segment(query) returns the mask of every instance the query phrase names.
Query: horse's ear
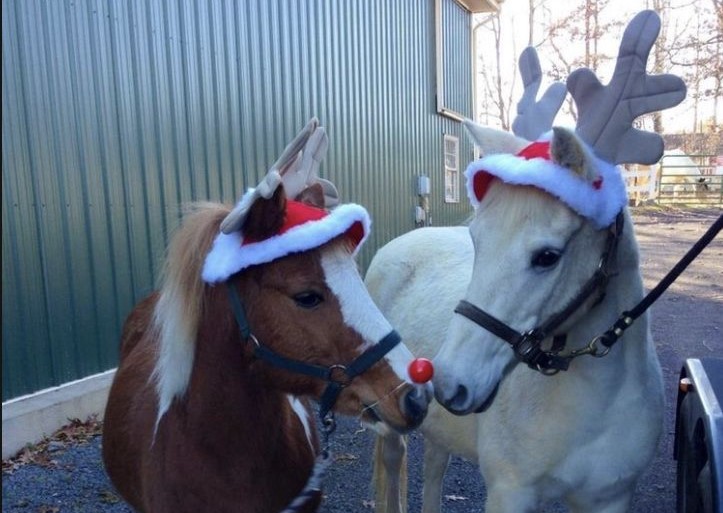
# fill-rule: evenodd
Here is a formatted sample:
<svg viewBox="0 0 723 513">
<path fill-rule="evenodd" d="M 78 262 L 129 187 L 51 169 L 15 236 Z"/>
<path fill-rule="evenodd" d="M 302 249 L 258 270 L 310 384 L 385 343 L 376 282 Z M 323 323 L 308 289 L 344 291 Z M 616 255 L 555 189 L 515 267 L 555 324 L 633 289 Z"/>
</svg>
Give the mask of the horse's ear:
<svg viewBox="0 0 723 513">
<path fill-rule="evenodd" d="M 588 181 L 593 181 L 597 179 L 598 174 L 594 167 L 591 155 L 575 133 L 564 128 L 558 127 L 553 127 L 553 137 L 550 143 L 550 156 L 553 162 L 572 171 Z"/>
<path fill-rule="evenodd" d="M 251 206 L 245 219 L 241 230 L 245 239 L 254 240 L 264 240 L 278 233 L 284 222 L 286 207 L 286 195 L 283 187 L 278 187 L 270 198 L 267 199 L 262 197 L 258 198 Z"/>
<path fill-rule="evenodd" d="M 510 133 L 481 125 L 465 118 L 462 123 L 475 144 L 481 148 L 483 155 L 487 155 L 501 153 L 516 154 L 530 143 L 529 142 Z"/>
<path fill-rule="evenodd" d="M 326 205 L 324 187 L 318 182 L 310 185 L 297 196 L 296 201 L 304 203 L 319 208 L 325 208 Z"/>
</svg>

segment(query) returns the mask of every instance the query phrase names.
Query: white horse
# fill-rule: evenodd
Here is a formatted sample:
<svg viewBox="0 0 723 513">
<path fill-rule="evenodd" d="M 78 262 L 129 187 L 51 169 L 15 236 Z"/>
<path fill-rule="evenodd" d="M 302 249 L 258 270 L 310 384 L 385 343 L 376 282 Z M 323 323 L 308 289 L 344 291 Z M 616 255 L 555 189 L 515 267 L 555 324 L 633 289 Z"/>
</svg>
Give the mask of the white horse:
<svg viewBox="0 0 723 513">
<path fill-rule="evenodd" d="M 697 194 L 705 194 L 711 187 L 711 178 L 702 175 L 701 167 L 696 164 L 682 149 L 672 149 L 665 152 L 660 164 L 662 169 L 660 192 L 674 197 L 683 196 L 689 196 Z"/>
<path fill-rule="evenodd" d="M 366 282 L 376 302 L 416 355 L 435 355 L 435 395 L 444 408 L 466 417 L 453 417 L 435 405 L 421 428 L 425 438 L 425 483 L 423 513 L 438 512 L 442 477 L 450 451 L 477 460 L 487 486 L 487 513 L 522 513 L 536 511 L 544 502 L 561 499 L 575 512 L 621 513 L 628 510 L 637 480 L 654 455 L 663 422 L 663 388 L 661 372 L 645 313 L 627 330 L 604 358 L 579 357 L 570 362 L 569 370 L 550 377 L 518 363 L 510 345 L 462 315 L 453 315 L 455 303 L 462 298 L 520 332 L 532 329 L 566 308 L 598 267 L 610 243 L 610 230 L 601 228 L 553 196 L 534 187 L 508 184 L 493 178 L 479 204 L 469 228 L 433 228 L 417 230 L 392 241 L 378 252 L 368 270 Z M 612 274 L 604 290 L 596 289 L 552 334 L 566 333 L 567 345 L 558 355 L 564 356 L 586 347 L 590 341 L 607 330 L 621 312 L 637 303 L 643 296 L 636 243 L 629 214 L 623 207 L 624 229 L 617 241 Z M 403 485 L 398 480 L 404 445 L 399 439 L 389 435 L 378 442 L 377 483 L 388 483 L 377 490 L 377 511 L 404 511 Z M 552 143 L 554 162 L 592 181 L 596 164 L 572 133 L 556 130 Z M 506 152 L 520 150 L 526 143 L 509 134 L 478 131 L 476 141 L 488 155 L 503 147 Z"/>
</svg>

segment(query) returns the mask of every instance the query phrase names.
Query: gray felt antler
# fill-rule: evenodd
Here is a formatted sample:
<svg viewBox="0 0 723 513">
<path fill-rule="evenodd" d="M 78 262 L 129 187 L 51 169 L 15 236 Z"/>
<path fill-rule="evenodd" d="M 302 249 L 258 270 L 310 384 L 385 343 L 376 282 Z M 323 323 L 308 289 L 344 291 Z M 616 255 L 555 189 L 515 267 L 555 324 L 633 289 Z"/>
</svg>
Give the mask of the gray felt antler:
<svg viewBox="0 0 723 513">
<path fill-rule="evenodd" d="M 542 79 L 542 72 L 538 56 L 534 47 L 527 47 L 521 54 L 519 60 L 519 67 L 524 87 L 523 95 L 517 105 L 517 116 L 511 125 L 513 133 L 528 140 L 535 140 L 542 134 L 551 129 L 553 121 L 563 102 L 567 93 L 565 85 L 559 81 L 550 85 L 538 102 L 536 100 Z"/>
<path fill-rule="evenodd" d="M 314 117 L 306 125 L 286 147 L 279 158 L 271 167 L 263 179 L 253 190 L 250 194 L 246 194 L 233 210 L 221 223 L 221 231 L 226 234 L 241 230 L 247 215 L 254 202 L 260 198 L 270 198 L 274 193 L 279 185 L 283 184 L 287 197 L 294 199 L 310 185 L 318 182 L 322 187 L 327 207 L 335 206 L 338 202 L 338 192 L 332 183 L 317 176 L 318 167 L 328 148 L 328 138 L 324 128 L 318 126 L 318 119 Z"/>
<path fill-rule="evenodd" d="M 567 86 L 577 105 L 579 114 L 576 131 L 585 141 L 593 147 L 597 155 L 607 161 L 615 164 L 628 163 L 653 164 L 663 155 L 664 145 L 661 135 L 636 129 L 632 125 L 634 119 L 643 114 L 673 107 L 685 99 L 686 87 L 682 79 L 674 75 L 647 75 L 645 69 L 648 56 L 660 30 L 660 19 L 654 11 L 646 10 L 635 16 L 624 32 L 613 76 L 608 85 L 603 86 L 592 71 L 585 68 L 576 70 L 568 77 Z"/>
</svg>

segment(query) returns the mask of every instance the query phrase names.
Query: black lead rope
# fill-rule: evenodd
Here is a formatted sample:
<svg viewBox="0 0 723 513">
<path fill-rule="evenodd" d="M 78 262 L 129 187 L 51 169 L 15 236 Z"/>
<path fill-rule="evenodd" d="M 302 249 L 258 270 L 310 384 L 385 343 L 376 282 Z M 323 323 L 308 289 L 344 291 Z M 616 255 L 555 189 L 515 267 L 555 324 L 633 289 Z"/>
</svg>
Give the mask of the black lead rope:
<svg viewBox="0 0 723 513">
<path fill-rule="evenodd" d="M 622 313 L 610 329 L 598 337 L 598 341 L 607 348 L 612 347 L 622 335 L 624 331 L 656 301 L 716 236 L 723 227 L 723 213 L 684 256 L 650 292 L 634 307 L 630 310 Z"/>
<path fill-rule="evenodd" d="M 576 299 L 561 312 L 540 327 L 521 333 L 472 304 L 464 300 L 460 301 L 454 312 L 466 317 L 511 345 L 517 359 L 530 367 L 543 373 L 551 375 L 562 370 L 567 370 L 572 359 L 585 354 L 597 357 L 605 356 L 629 326 L 653 304 L 715 237 L 723 226 L 723 214 L 717 220 L 660 282 L 632 309 L 623 313 L 607 331 L 593 339 L 585 349 L 576 350 L 565 356 L 558 355 L 554 345 L 552 352 L 541 349 L 541 342 L 589 297 L 593 291 L 606 283 L 609 276 L 608 259 L 614 257 L 618 238 L 622 230 L 622 215 L 618 215 L 608 239 L 607 248 L 597 272 L 586 284 Z"/>
</svg>

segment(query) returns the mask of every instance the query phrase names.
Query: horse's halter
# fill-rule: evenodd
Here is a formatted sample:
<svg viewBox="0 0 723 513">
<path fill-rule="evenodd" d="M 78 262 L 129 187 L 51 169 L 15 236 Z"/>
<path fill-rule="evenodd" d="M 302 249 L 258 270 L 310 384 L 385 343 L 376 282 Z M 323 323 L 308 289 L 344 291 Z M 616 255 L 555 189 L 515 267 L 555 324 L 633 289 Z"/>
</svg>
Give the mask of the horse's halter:
<svg viewBox="0 0 723 513">
<path fill-rule="evenodd" d="M 277 353 L 259 342 L 252 332 L 241 300 L 233 283 L 229 280 L 227 287 L 232 310 L 244 340 L 253 342 L 252 348 L 254 356 L 278 368 L 320 379 L 328 383 L 320 399 L 319 416 L 326 430 L 333 429 L 334 421 L 331 411 L 342 390 L 350 384 L 354 378 L 363 373 L 380 360 L 400 342 L 401 338 L 396 331 L 392 331 L 348 364 L 336 364 L 325 367 L 286 357 Z"/>
<path fill-rule="evenodd" d="M 608 229 L 606 244 L 596 271 L 564 309 L 551 317 L 541 325 L 523 333 L 517 331 L 501 321 L 465 300 L 461 300 L 455 309 L 455 313 L 462 315 L 511 345 L 517 360 L 546 375 L 551 375 L 563 370 L 567 370 L 572 359 L 585 354 L 599 357 L 604 356 L 609 352 L 609 347 L 605 346 L 600 350 L 598 338 L 593 339 L 588 346 L 564 356 L 558 354 L 564 345 L 564 335 L 555 335 L 554 331 L 581 307 L 595 291 L 600 291 L 601 295 L 597 302 L 602 300 L 605 288 L 610 277 L 612 264 L 616 254 L 619 240 L 623 230 L 624 216 L 622 210 Z M 552 350 L 542 350 L 541 343 L 552 334 L 554 337 Z"/>
</svg>

